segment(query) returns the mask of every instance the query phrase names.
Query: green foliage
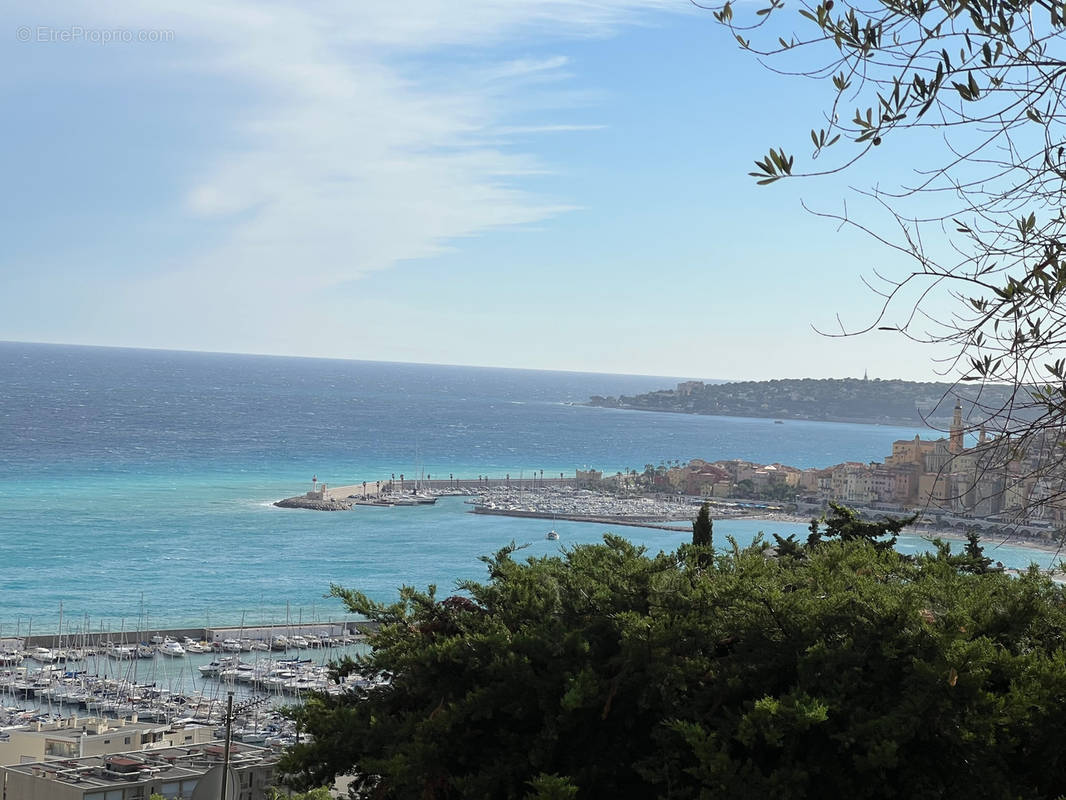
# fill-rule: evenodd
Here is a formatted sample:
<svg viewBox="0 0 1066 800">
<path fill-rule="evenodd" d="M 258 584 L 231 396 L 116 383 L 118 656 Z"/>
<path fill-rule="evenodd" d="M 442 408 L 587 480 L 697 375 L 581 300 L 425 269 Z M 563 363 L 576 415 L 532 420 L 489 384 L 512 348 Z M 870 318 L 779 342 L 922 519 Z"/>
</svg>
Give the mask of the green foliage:
<svg viewBox="0 0 1066 800">
<path fill-rule="evenodd" d="M 891 549 L 895 544 L 899 531 L 916 520 L 915 516 L 900 518 L 886 517 L 876 520 L 865 520 L 854 510 L 834 502 L 829 502 L 830 512 L 823 519 L 825 526 L 824 533 L 819 530 L 818 521 L 813 521 L 810 528 L 813 541 L 820 541 L 824 538 L 836 538 L 844 542 L 857 541 L 868 541 L 872 546 L 882 549 Z"/>
<path fill-rule="evenodd" d="M 549 775 L 541 774 L 529 782 L 532 790 L 527 796 L 527 800 L 570 800 L 578 797 L 578 790 L 568 779 L 555 775 Z"/>
<path fill-rule="evenodd" d="M 1066 176 L 1066 5 L 1038 0 L 818 0 L 789 7 L 781 0 L 767 0 L 761 8 L 727 2 L 713 13 L 743 47 L 776 72 L 822 81 L 825 96 L 809 139 L 796 144 L 810 154 L 806 160 L 777 145 L 756 160 L 751 176 L 760 184 L 845 171 L 885 141 L 910 145 L 890 159 L 875 159 L 882 172 L 852 194 L 867 199 L 817 213 L 868 234 L 871 239 L 906 257 L 909 266 L 893 276 L 866 261 L 878 299 L 874 318 L 831 335 L 887 330 L 936 345 L 936 359 L 962 381 L 978 382 L 981 419 L 969 418 L 968 425 L 1010 433 L 1015 445 L 1034 450 L 1059 437 L 1066 414 L 1066 361 L 1061 350 L 1066 330 L 1066 214 L 1063 210 L 1063 180 Z M 1045 468 L 1061 479 L 1061 459 L 1053 455 Z M 999 393 L 1005 386 L 1011 395 L 1007 400 L 982 394 L 988 387 Z"/>
<path fill-rule="evenodd" d="M 306 792 L 298 793 L 289 793 L 276 788 L 269 789 L 267 795 L 268 800 L 331 800 L 331 793 L 327 787 L 320 787 Z M 153 800 L 157 796 L 153 796 Z"/>
<path fill-rule="evenodd" d="M 803 545 L 799 542 L 795 536 L 791 534 L 785 539 L 778 534 L 773 534 L 778 557 L 783 558 L 805 558 L 806 556 Z"/>
<path fill-rule="evenodd" d="M 696 547 L 711 547 L 713 543 L 713 522 L 710 516 L 710 504 L 705 502 L 701 507 L 696 518 L 692 523 L 693 531 L 692 544 Z"/>
<path fill-rule="evenodd" d="M 287 782 L 299 788 L 328 784 L 341 772 L 356 775 L 353 792 L 380 798 L 536 798 L 877 798 L 1050 798 L 1066 791 L 1066 754 L 1058 744 L 1066 732 L 1066 603 L 1062 588 L 1034 570 L 1013 578 L 1001 572 L 972 571 L 944 544 L 933 554 L 908 559 L 883 544 L 898 531 L 895 522 L 863 523 L 841 509 L 826 520 L 826 537 L 809 545 L 778 538 L 778 558 L 759 546 L 719 551 L 703 566 L 681 553 L 651 555 L 621 538 L 607 535 L 602 544 L 575 547 L 558 556 L 518 560 L 513 545 L 486 559 L 488 581 L 462 584 L 463 595 L 444 599 L 406 588 L 396 604 L 376 604 L 360 593 L 333 587 L 351 609 L 383 623 L 370 654 L 338 667 L 385 680 L 382 686 L 337 697 L 317 695 L 292 712 L 309 738 L 286 753 L 281 764 Z"/>
<path fill-rule="evenodd" d="M 991 559 L 985 556 L 983 548 L 980 544 L 980 538 L 976 530 L 970 529 L 967 533 L 967 543 L 963 553 L 957 562 L 960 569 L 976 573 L 986 573 L 994 570 Z"/>
</svg>

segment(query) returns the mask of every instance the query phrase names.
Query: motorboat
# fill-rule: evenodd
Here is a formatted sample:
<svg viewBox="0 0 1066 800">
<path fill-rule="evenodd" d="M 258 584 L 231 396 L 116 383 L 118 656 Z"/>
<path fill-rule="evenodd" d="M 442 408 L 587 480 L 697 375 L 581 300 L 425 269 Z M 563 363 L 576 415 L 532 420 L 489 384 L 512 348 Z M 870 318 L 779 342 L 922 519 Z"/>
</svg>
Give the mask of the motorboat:
<svg viewBox="0 0 1066 800">
<path fill-rule="evenodd" d="M 184 657 L 187 651 L 181 643 L 168 639 L 159 645 L 158 649 L 161 654 L 172 657 Z"/>
<path fill-rule="evenodd" d="M 43 647 L 36 647 L 29 651 L 28 656 L 39 663 L 44 664 L 50 664 L 56 661 L 56 654 L 50 649 Z"/>
<path fill-rule="evenodd" d="M 240 661 L 238 656 L 230 656 L 216 659 L 207 664 L 198 666 L 198 670 L 203 677 L 215 677 L 219 676 L 221 672 L 228 670 L 245 669 L 251 669 L 252 665 Z"/>
<path fill-rule="evenodd" d="M 105 648 L 106 656 L 119 660 L 130 660 L 134 658 L 136 654 L 136 648 L 128 645 L 123 645 L 112 643 L 106 643 Z"/>
</svg>

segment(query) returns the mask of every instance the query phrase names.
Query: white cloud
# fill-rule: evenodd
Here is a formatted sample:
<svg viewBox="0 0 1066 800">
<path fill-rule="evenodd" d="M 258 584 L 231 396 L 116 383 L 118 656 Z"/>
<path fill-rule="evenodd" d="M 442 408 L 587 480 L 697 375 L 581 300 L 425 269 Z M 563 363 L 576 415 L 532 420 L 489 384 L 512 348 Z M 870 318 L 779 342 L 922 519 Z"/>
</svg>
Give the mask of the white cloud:
<svg viewBox="0 0 1066 800">
<path fill-rule="evenodd" d="M 139 51 L 175 74 L 242 87 L 251 102 L 224 121 L 236 144 L 226 152 L 204 153 L 200 168 L 188 174 L 181 205 L 193 236 L 199 225 L 224 226 L 226 234 L 181 263 L 145 264 L 145 278 L 121 286 L 123 310 L 107 315 L 113 330 L 144 338 L 138 326 L 186 328 L 172 342 L 180 346 L 208 346 L 194 338 L 236 324 L 232 305 L 244 304 L 241 326 L 275 333 L 280 309 L 322 290 L 444 250 L 457 240 L 499 227 L 531 225 L 570 209 L 566 198 L 540 197 L 522 184 L 524 178 L 556 169 L 520 149 L 536 134 L 593 131 L 584 111 L 545 109 L 545 92 L 568 99 L 572 65 L 563 53 L 541 55 L 543 44 L 610 34 L 620 26 L 644 23 L 648 11 L 685 8 L 667 0 L 325 0 L 302 3 L 239 2 L 204 4 L 173 0 L 136 4 L 114 1 L 36 5 L 31 11 L 37 23 L 174 30 L 174 45 Z M 521 94 L 535 86 L 537 117 L 533 122 Z M 509 58 L 490 57 L 489 47 L 513 42 Z M 190 313 L 202 320 L 193 330 L 187 324 Z M 542 46 L 530 56 L 532 40 Z"/>
<path fill-rule="evenodd" d="M 528 81 L 562 80 L 568 61 L 563 54 L 480 62 L 464 57 L 462 67 L 449 71 L 446 49 L 497 43 L 535 32 L 560 38 L 609 34 L 617 25 L 639 21 L 640 11 L 668 5 L 660 0 L 528 0 L 502 0 L 351 2 L 346 1 L 299 4 L 230 3 L 224 6 L 189 3 L 155 3 L 133 12 L 123 3 L 96 9 L 114 24 L 175 28 L 178 40 L 192 37 L 206 46 L 192 49 L 197 59 L 175 67 L 200 71 L 208 78 L 239 82 L 261 95 L 256 118 L 231 120 L 245 142 L 239 153 L 207 156 L 205 168 L 188 185 L 185 205 L 191 215 L 229 218 L 232 233 L 223 247 L 202 254 L 191 274 L 216 278 L 221 265 L 237 279 L 255 279 L 258 284 L 281 282 L 311 262 L 316 283 L 337 283 L 439 251 L 450 240 L 494 228 L 533 223 L 568 209 L 565 201 L 541 198 L 523 189 L 519 178 L 552 167 L 499 146 L 501 138 L 540 131 L 581 131 L 588 127 L 547 119 L 543 126 L 508 126 L 507 116 L 521 107 L 515 88 Z M 430 73 L 419 76 L 407 59 L 423 59 Z"/>
</svg>

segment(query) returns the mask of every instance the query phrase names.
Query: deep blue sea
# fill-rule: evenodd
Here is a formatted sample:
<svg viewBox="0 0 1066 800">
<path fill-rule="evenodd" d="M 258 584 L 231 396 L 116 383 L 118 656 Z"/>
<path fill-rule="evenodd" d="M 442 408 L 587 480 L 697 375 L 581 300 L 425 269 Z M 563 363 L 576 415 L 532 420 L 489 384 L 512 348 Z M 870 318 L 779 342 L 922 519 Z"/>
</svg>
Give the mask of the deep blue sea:
<svg viewBox="0 0 1066 800">
<path fill-rule="evenodd" d="M 805 467 L 884 459 L 894 439 L 913 438 L 917 430 L 894 427 L 645 413 L 578 406 L 592 394 L 634 393 L 671 386 L 677 378 L 573 373 L 10 343 L 0 343 L 0 634 L 55 631 L 62 601 L 65 623 L 114 630 L 133 628 L 144 609 L 151 626 L 209 624 L 343 618 L 338 602 L 322 598 L 332 582 L 357 588 L 381 600 L 393 599 L 401 583 L 450 591 L 457 579 L 484 577 L 480 557 L 516 540 L 533 556 L 602 537 L 604 525 L 558 521 L 561 542 L 546 542 L 544 521 L 473 515 L 458 497 L 427 508 L 358 508 L 347 514 L 274 509 L 271 501 L 304 492 L 313 474 L 335 486 L 385 478 L 393 473 L 471 476 L 566 472 L 587 466 L 612 472 L 663 461 L 732 458 Z M 715 538 L 731 533 L 743 544 L 757 532 L 802 532 L 803 525 L 719 521 Z M 654 550 L 674 548 L 686 534 L 625 527 L 617 532 Z M 994 555 L 1009 565 L 1048 564 L 1049 556 L 1030 549 L 1002 547 Z M 924 545 L 914 537 L 901 542 L 906 549 Z"/>
</svg>

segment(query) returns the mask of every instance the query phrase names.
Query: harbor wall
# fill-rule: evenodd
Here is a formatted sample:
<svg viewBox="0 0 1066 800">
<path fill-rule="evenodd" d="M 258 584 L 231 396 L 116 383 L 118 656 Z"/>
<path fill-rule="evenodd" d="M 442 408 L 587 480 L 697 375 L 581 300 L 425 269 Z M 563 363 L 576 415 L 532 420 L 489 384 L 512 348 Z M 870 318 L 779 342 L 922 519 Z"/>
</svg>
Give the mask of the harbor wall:
<svg viewBox="0 0 1066 800">
<path fill-rule="evenodd" d="M 375 622 L 348 621 L 293 624 L 275 624 L 186 628 L 155 628 L 143 631 L 106 632 L 63 634 L 63 646 L 99 646 L 106 642 L 127 643 L 149 642 L 153 636 L 161 636 L 180 641 L 186 637 L 211 643 L 229 638 L 258 640 L 268 642 L 275 635 L 357 636 L 376 630 L 379 625 Z M 59 645 L 58 636 L 53 633 L 20 637 L 7 637 L 0 640 L 0 650 L 9 643 L 22 642 L 22 647 L 54 647 Z"/>
<path fill-rule="evenodd" d="M 384 495 L 410 492 L 418 488 L 440 492 L 454 491 L 459 492 L 475 492 L 481 489 L 492 488 L 534 489 L 545 487 L 567 487 L 572 488 L 577 486 L 577 476 L 561 477 L 542 476 L 537 475 L 505 475 L 501 477 L 425 479 L 419 479 L 405 476 L 402 481 L 398 474 L 394 480 L 391 475 L 383 480 L 361 481 L 342 486 L 327 486 L 326 494 L 330 498 L 341 500 L 346 499 L 353 495 L 358 499 L 367 499 Z"/>
<path fill-rule="evenodd" d="M 489 515 L 586 522 L 610 525 L 649 528 L 673 531 L 686 531 L 691 530 L 691 523 L 683 525 L 677 524 L 671 524 L 660 516 L 646 518 L 638 517 L 623 517 L 604 515 L 585 515 L 513 509 L 490 508 L 482 506 L 474 506 L 471 513 Z"/>
</svg>

